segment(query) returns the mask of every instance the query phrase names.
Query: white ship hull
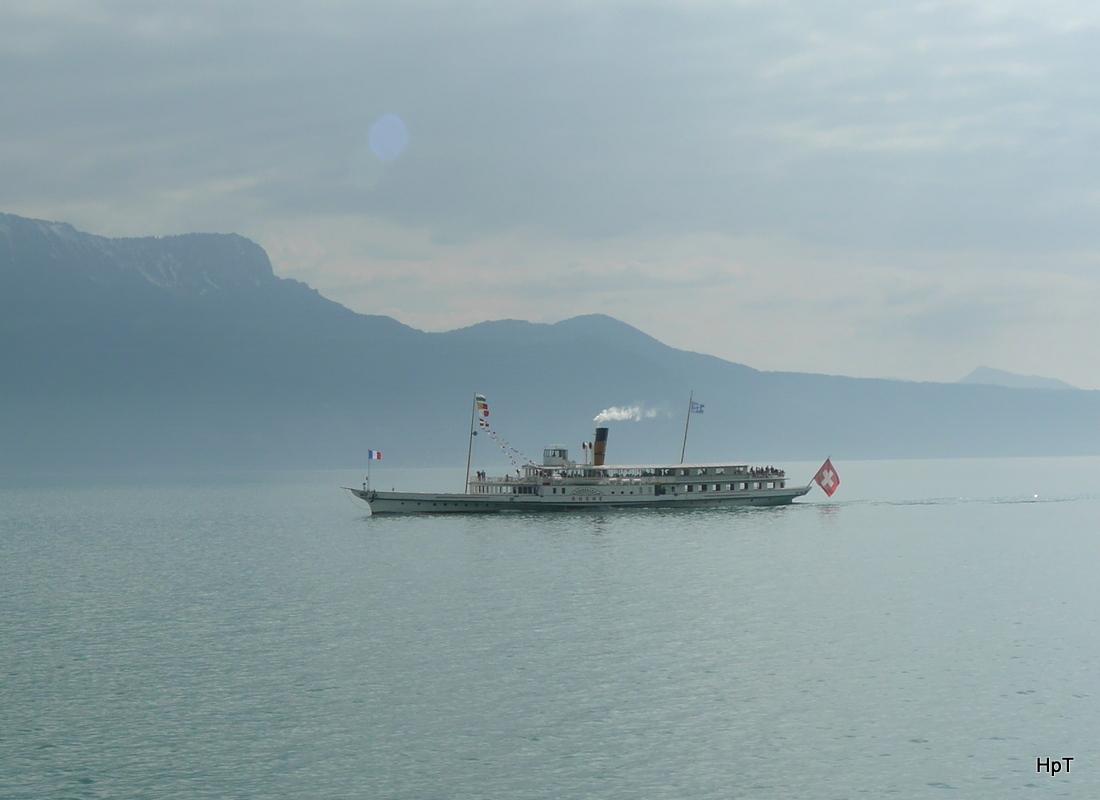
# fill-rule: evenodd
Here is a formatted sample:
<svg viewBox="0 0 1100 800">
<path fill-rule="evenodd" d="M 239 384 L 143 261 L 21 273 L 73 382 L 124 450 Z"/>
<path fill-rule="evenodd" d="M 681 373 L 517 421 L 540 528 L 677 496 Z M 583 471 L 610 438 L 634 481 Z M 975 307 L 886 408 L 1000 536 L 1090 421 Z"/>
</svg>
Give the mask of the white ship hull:
<svg viewBox="0 0 1100 800">
<path fill-rule="evenodd" d="M 601 487 L 590 487 L 578 495 L 424 493 L 347 489 L 356 497 L 368 504 L 373 514 L 417 514 L 533 512 L 577 511 L 599 509 L 645 508 L 650 509 L 733 507 L 740 506 L 774 506 L 790 504 L 793 500 L 806 494 L 812 488 L 808 485 L 779 488 L 741 491 L 666 494 L 657 496 L 650 494 L 633 495 L 615 494 Z"/>
</svg>

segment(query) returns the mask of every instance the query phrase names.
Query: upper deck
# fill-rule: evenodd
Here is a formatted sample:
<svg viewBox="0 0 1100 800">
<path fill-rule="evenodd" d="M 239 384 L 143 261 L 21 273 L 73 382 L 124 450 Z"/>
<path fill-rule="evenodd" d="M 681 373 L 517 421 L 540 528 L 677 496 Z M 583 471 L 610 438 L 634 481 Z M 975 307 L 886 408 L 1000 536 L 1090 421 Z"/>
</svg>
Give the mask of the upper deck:
<svg viewBox="0 0 1100 800">
<path fill-rule="evenodd" d="M 562 465 L 525 465 L 524 478 L 560 478 L 601 480 L 610 478 L 685 479 L 703 477 L 725 477 L 782 478 L 786 476 L 784 471 L 771 466 L 755 467 L 745 464 L 707 463 L 692 464 L 622 465 L 602 465 L 578 464 L 570 462 Z"/>
<path fill-rule="evenodd" d="M 649 494 L 656 486 L 658 494 L 668 492 L 739 492 L 784 489 L 786 485 L 785 471 L 771 466 L 755 467 L 743 464 L 610 465 L 592 465 L 570 463 L 556 466 L 528 465 L 516 476 L 490 477 L 481 472 L 470 484 L 470 490 L 475 493 L 545 494 L 543 487 L 649 487 Z"/>
<path fill-rule="evenodd" d="M 610 465 L 599 463 L 577 463 L 569 459 L 567 449 L 560 445 L 552 445 L 544 450 L 542 465 L 527 464 L 513 476 L 491 477 L 480 471 L 469 485 L 469 491 L 480 494 L 560 494 L 565 488 L 608 487 L 619 489 L 626 487 L 640 487 L 643 494 L 657 494 L 685 492 L 741 492 L 783 489 L 787 486 L 785 472 L 772 466 L 754 467 L 747 464 L 725 463 Z"/>
</svg>

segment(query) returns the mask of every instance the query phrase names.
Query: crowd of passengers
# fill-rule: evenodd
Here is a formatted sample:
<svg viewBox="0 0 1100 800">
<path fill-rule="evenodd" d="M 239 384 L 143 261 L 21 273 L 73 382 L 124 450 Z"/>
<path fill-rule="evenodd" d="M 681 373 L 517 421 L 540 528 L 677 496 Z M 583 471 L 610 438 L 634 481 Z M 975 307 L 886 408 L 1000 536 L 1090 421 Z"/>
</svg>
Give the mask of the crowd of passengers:
<svg viewBox="0 0 1100 800">
<path fill-rule="evenodd" d="M 776 468 L 772 466 L 765 466 L 767 467 L 755 468 L 750 469 L 750 476 L 753 477 L 769 478 L 774 477 L 785 477 L 785 471 Z"/>
</svg>

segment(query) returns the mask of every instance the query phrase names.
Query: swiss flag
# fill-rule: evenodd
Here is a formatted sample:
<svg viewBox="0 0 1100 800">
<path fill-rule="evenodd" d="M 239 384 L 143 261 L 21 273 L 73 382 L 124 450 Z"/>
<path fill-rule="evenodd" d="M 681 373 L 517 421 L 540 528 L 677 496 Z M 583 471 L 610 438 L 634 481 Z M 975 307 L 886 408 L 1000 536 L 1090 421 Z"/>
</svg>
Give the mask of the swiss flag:
<svg viewBox="0 0 1100 800">
<path fill-rule="evenodd" d="M 830 459 L 826 460 L 815 476 L 814 480 L 830 498 L 840 485 L 840 478 L 833 466 Z"/>
</svg>

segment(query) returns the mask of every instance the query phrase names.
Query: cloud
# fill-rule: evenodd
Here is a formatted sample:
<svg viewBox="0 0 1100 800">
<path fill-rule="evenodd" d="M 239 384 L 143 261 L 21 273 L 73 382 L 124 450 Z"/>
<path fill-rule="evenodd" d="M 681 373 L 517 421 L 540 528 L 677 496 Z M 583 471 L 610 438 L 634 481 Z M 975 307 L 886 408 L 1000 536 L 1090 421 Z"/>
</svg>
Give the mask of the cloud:
<svg viewBox="0 0 1100 800">
<path fill-rule="evenodd" d="M 1004 219 L 1003 232 L 1031 242 L 1092 241 L 1091 210 L 1078 206 L 1047 215 L 1041 201 L 1076 174 L 1073 164 L 1096 163 L 1088 145 L 1099 124 L 1079 111 L 1080 97 L 1100 59 L 1087 55 L 1073 6 L 1056 6 L 1067 25 L 1033 25 L 1038 5 L 1015 4 L 1012 14 L 997 14 L 986 4 L 851 4 L 699 4 L 663 7 L 634 3 L 513 8 L 498 3 L 389 6 L 332 2 L 306 12 L 296 4 L 161 4 L 145 10 L 119 3 L 25 5 L 6 11 L 4 42 L 39 44 L 9 53 L 0 98 L 23 112 L 3 122 L 0 201 L 10 208 L 29 197 L 97 198 L 103 204 L 134 209 L 169 205 L 199 179 L 242 188 L 215 198 L 219 216 L 233 224 L 251 215 L 358 214 L 465 235 L 531 227 L 566 236 L 622 236 L 640 231 L 702 229 L 734 235 L 753 233 L 857 244 L 919 241 L 935 228 L 945 246 L 968 244 L 975 237 L 952 222 L 961 215 Z M 359 156 L 381 118 L 400 119 L 415 132 L 399 163 L 365 176 Z M 1015 163 L 1039 157 L 1044 175 L 1018 174 Z"/>
</svg>

